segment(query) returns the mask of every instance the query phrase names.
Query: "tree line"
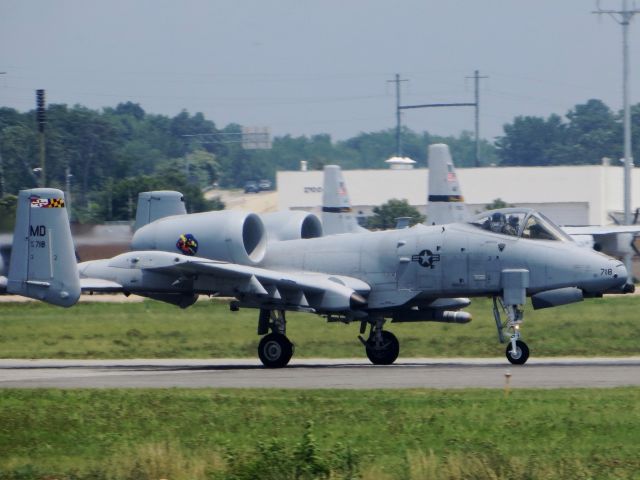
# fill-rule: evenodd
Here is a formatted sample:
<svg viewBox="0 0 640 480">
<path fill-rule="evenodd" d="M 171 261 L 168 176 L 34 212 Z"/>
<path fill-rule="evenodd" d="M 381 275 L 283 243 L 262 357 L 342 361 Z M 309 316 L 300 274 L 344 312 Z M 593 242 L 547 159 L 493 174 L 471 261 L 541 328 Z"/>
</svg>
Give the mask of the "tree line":
<svg viewBox="0 0 640 480">
<path fill-rule="evenodd" d="M 126 102 L 113 107 L 94 110 L 78 105 L 72 106 L 52 104 L 47 107 L 45 137 L 46 185 L 64 189 L 68 174 L 74 205 L 74 221 L 89 222 L 131 219 L 138 192 L 151 189 L 172 189 L 184 192 L 189 210 L 193 212 L 223 207 L 222 203 L 206 201 L 202 191 L 214 184 L 224 188 L 240 188 L 246 181 L 264 178 L 274 180 L 278 169 L 298 169 L 301 160 L 306 160 L 312 169 L 320 169 L 326 164 L 337 164 L 345 168 L 385 168 L 384 161 L 395 154 L 395 133 L 393 129 L 360 134 L 345 140 L 335 141 L 327 134 L 294 137 L 289 135 L 274 138 L 269 150 L 245 150 L 237 140 L 241 138 L 242 127 L 234 123 L 220 128 L 201 113 L 182 112 L 173 117 L 147 113 L 138 103 Z M 622 155 L 622 130 L 621 113 L 613 111 L 601 101 L 593 99 L 573 108 L 563 116 L 553 114 L 548 117 L 520 116 L 504 126 L 504 134 L 492 142 L 480 141 L 480 157 L 482 165 L 523 165 L 597 164 L 605 156 L 615 159 Z M 0 209 L 10 208 L 13 196 L 21 189 L 35 187 L 39 184 L 38 136 L 35 111 L 19 112 L 10 108 L 0 108 Z M 426 132 L 418 133 L 405 127 L 402 132 L 403 154 L 416 160 L 419 166 L 426 166 L 427 145 L 440 142 L 449 144 L 457 167 L 474 166 L 475 148 L 473 135 L 466 130 L 457 136 L 441 137 Z M 640 158 L 640 103 L 632 107 L 635 157 Z"/>
</svg>

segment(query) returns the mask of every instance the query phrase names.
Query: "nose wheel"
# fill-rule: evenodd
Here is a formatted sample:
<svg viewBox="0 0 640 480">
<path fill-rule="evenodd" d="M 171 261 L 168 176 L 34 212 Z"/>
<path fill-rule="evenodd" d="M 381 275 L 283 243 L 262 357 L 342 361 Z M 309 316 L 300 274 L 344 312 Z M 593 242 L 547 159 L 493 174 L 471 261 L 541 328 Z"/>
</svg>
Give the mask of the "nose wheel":
<svg viewBox="0 0 640 480">
<path fill-rule="evenodd" d="M 506 356 L 508 360 L 511 364 L 517 365 L 521 365 L 525 363 L 529 357 L 529 349 L 526 343 L 520 340 L 515 340 L 515 342 L 511 342 L 507 345 L 506 352 Z"/>
<path fill-rule="evenodd" d="M 529 349 L 526 343 L 520 339 L 520 327 L 522 323 L 524 314 L 520 305 L 508 305 L 499 297 L 493 297 L 493 311 L 500 343 L 505 343 L 506 335 L 511 332 L 510 339 L 508 340 L 505 354 L 510 363 L 516 365 L 521 365 L 525 364 L 529 357 Z M 505 314 L 507 318 L 503 323 L 500 312 L 502 310 Z"/>
</svg>

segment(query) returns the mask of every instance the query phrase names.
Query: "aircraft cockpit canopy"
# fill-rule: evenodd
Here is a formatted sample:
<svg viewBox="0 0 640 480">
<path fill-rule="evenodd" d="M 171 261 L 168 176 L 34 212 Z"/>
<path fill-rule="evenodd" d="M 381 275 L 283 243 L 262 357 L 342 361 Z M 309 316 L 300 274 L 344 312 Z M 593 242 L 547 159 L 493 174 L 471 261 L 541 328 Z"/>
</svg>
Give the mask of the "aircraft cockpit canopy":
<svg viewBox="0 0 640 480">
<path fill-rule="evenodd" d="M 474 226 L 491 232 L 523 238 L 539 240 L 558 241 L 574 241 L 550 220 L 542 214 L 533 210 L 527 209 L 507 208 L 482 213 L 471 219 L 469 223 Z"/>
</svg>

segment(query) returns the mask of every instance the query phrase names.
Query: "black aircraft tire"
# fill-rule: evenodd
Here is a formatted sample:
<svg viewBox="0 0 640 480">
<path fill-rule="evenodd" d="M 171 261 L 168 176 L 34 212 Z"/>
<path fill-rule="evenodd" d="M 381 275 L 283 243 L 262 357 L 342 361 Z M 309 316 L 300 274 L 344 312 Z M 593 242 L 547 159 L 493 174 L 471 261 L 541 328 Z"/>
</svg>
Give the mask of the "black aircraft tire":
<svg viewBox="0 0 640 480">
<path fill-rule="evenodd" d="M 270 333 L 262 338 L 258 347 L 258 354 L 261 361 L 266 368 L 281 368 L 286 366 L 289 362 L 293 354 L 293 345 L 286 336 L 278 333 Z"/>
<path fill-rule="evenodd" d="M 525 342 L 520 340 L 516 340 L 516 345 L 517 355 L 515 356 L 512 355 L 511 343 L 509 342 L 506 349 L 506 356 L 508 360 L 511 364 L 517 365 L 521 365 L 525 364 L 529 357 L 529 349 Z"/>
<path fill-rule="evenodd" d="M 386 347 L 382 349 L 377 349 L 372 345 L 365 348 L 368 359 L 375 365 L 390 365 L 394 363 L 399 354 L 399 342 L 395 335 L 388 331 L 384 330 L 382 331 L 383 343 Z"/>
</svg>

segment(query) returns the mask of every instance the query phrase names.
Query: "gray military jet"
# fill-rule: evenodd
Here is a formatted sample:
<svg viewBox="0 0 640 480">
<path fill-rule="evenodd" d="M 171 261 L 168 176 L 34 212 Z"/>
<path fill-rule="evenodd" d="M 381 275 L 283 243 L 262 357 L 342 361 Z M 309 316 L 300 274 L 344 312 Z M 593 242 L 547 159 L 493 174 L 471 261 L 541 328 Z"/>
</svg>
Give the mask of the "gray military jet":
<svg viewBox="0 0 640 480">
<path fill-rule="evenodd" d="M 293 345 L 286 336 L 286 311 L 315 313 L 333 321 L 360 323 L 359 337 L 372 364 L 393 364 L 399 353 L 399 340 L 383 326 L 388 322 L 436 321 L 467 324 L 472 316 L 460 310 L 470 303 L 465 297 L 494 297 L 494 312 L 500 337 L 510 332 L 506 355 L 511 364 L 524 364 L 529 356 L 528 346 L 519 337 L 526 297 L 530 295 L 534 309 L 561 305 L 625 288 L 627 273 L 623 263 L 599 253 L 579 247 L 548 219 L 532 210 L 510 209 L 488 213 L 469 222 L 303 239 L 267 242 L 263 222 L 255 214 L 230 211 L 168 216 L 139 227 L 133 238 L 133 251 L 107 259 L 76 264 L 62 191 L 51 189 L 36 189 L 20 191 L 7 291 L 65 307 L 77 303 L 81 291 L 133 293 L 188 308 L 200 294 L 233 296 L 232 311 L 243 307 L 259 309 L 258 334 L 263 335 L 257 351 L 265 367 L 284 367 L 293 355 Z M 507 224 L 494 221 L 495 214 L 503 215 Z M 510 217 L 519 219 L 507 226 Z"/>
</svg>

